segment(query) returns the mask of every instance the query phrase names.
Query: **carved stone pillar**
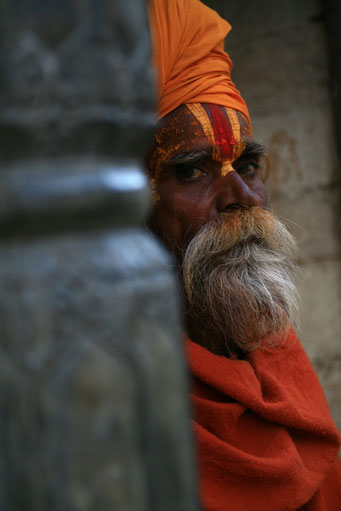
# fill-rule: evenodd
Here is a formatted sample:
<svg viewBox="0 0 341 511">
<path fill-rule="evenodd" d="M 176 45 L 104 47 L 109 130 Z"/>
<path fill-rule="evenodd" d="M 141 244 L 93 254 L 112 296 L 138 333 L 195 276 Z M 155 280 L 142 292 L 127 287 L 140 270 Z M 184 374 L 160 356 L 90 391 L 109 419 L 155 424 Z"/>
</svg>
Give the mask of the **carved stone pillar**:
<svg viewBox="0 0 341 511">
<path fill-rule="evenodd" d="M 149 190 L 139 160 L 149 142 L 153 121 L 153 79 L 150 69 L 150 48 L 145 2 L 141 0 L 50 0 L 1 0 L 0 5 L 0 377 L 0 509 L 18 511 L 190 511 L 198 510 L 187 398 L 188 392 L 181 345 L 176 288 L 167 256 L 142 227 L 149 205 Z"/>
</svg>

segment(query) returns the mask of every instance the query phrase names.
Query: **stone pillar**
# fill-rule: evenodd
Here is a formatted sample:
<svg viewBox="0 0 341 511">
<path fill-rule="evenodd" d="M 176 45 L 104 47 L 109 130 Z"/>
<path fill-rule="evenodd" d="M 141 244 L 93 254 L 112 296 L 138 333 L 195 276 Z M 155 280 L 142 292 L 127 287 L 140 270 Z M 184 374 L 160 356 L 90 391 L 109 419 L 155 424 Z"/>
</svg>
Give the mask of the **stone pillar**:
<svg viewBox="0 0 341 511">
<path fill-rule="evenodd" d="M 27 511 L 197 511 L 192 441 L 187 398 L 188 391 L 180 335 L 177 292 L 168 257 L 142 227 L 149 205 L 149 190 L 139 161 L 150 139 L 153 122 L 153 78 L 150 69 L 150 45 L 144 0 L 83 0 L 56 0 L 46 1 L 2 0 L 0 7 L 0 314 L 0 411 L 0 509 Z"/>
</svg>

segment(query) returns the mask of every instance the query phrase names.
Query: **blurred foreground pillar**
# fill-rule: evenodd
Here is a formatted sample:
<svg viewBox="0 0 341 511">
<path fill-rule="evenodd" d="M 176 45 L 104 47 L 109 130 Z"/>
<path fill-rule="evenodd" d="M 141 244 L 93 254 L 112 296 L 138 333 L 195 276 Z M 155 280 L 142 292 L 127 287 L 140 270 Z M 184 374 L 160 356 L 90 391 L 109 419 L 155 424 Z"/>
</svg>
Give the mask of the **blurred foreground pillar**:
<svg viewBox="0 0 341 511">
<path fill-rule="evenodd" d="M 72 0 L 1 0 L 0 13 L 0 334 L 0 510 L 20 511 L 196 511 L 197 504 L 187 397 L 187 387 L 181 346 L 176 288 L 167 257 L 142 228 L 149 205 L 149 192 L 139 161 L 149 143 L 153 121 L 153 79 L 150 69 L 150 46 L 145 2 L 141 0 Z"/>
</svg>

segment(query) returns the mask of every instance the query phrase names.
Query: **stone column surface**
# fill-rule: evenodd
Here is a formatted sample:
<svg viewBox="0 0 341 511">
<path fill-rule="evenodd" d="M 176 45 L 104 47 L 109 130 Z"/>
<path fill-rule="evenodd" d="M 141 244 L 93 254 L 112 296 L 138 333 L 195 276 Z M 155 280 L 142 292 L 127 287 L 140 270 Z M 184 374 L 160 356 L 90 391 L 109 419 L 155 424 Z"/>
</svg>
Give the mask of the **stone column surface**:
<svg viewBox="0 0 341 511">
<path fill-rule="evenodd" d="M 42 1 L 2 0 L 0 4 L 0 393 L 0 510 L 17 511 L 194 511 L 198 509 L 188 397 L 188 385 L 181 343 L 177 290 L 169 258 L 143 227 L 150 203 L 149 188 L 139 162 L 150 140 L 153 125 L 154 95 L 153 77 L 150 67 L 150 45 L 145 2 L 141 0 Z"/>
</svg>

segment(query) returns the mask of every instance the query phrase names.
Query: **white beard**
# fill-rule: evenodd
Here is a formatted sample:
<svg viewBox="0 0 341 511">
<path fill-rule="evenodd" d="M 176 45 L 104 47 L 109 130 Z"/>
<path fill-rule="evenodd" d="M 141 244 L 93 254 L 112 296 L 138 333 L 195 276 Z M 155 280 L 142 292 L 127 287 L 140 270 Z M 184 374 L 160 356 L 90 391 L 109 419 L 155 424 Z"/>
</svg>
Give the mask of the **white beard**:
<svg viewBox="0 0 341 511">
<path fill-rule="evenodd" d="M 228 351 L 230 343 L 246 351 L 280 343 L 289 327 L 296 324 L 297 302 L 297 291 L 292 279 L 296 268 L 294 260 L 296 246 L 292 237 L 284 225 L 268 211 L 262 208 L 237 209 L 222 215 L 219 221 L 205 225 L 188 245 L 182 265 L 184 285 L 187 297 L 188 313 L 194 318 L 205 318 L 214 328 L 215 333 L 219 335 Z"/>
</svg>

